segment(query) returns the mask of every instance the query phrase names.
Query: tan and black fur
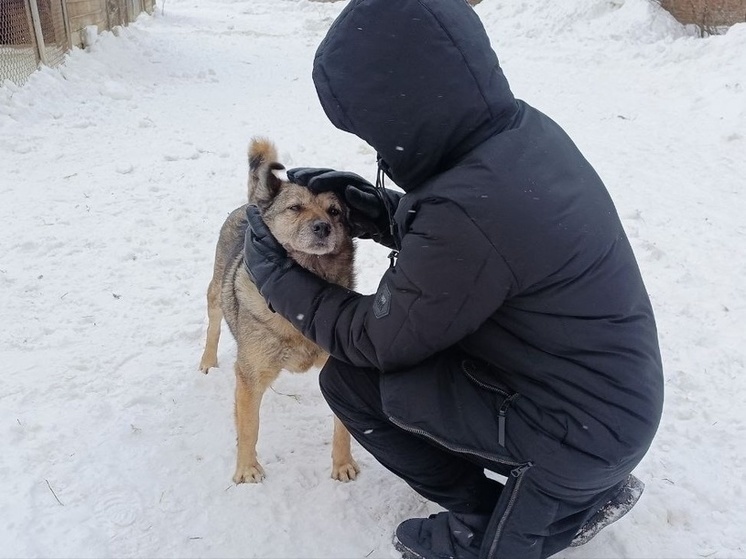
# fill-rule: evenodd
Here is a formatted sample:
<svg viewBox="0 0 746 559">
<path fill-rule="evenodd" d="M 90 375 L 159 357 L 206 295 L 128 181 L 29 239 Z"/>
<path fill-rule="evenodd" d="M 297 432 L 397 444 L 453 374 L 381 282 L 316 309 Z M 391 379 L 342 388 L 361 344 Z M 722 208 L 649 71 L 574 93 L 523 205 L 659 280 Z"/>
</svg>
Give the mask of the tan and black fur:
<svg viewBox="0 0 746 559">
<path fill-rule="evenodd" d="M 205 349 L 200 364 L 200 370 L 205 373 L 217 365 L 217 351 L 222 317 L 226 321 L 237 343 L 235 409 L 238 446 L 236 470 L 233 479 L 235 483 L 260 482 L 266 474 L 257 459 L 256 450 L 259 426 L 259 410 L 263 394 L 283 369 L 293 372 L 304 372 L 314 366 L 322 366 L 328 357 L 324 351 L 297 331 L 287 320 L 270 310 L 250 279 L 243 263 L 244 236 L 247 225 L 245 214 L 246 205 L 233 211 L 222 226 L 216 250 L 213 278 L 209 285 L 207 296 L 209 322 Z M 283 166 L 278 162 L 275 146 L 266 139 L 254 138 L 249 149 L 249 203 L 258 206 L 269 229 L 298 264 L 333 283 L 352 288 L 354 283 L 353 269 L 354 247 L 347 223 L 347 211 L 335 194 L 330 192 L 315 194 L 306 188 L 288 182 L 280 177 Z M 359 469 L 350 452 L 350 434 L 335 416 L 332 449 L 332 478 L 344 481 L 355 479 Z"/>
</svg>

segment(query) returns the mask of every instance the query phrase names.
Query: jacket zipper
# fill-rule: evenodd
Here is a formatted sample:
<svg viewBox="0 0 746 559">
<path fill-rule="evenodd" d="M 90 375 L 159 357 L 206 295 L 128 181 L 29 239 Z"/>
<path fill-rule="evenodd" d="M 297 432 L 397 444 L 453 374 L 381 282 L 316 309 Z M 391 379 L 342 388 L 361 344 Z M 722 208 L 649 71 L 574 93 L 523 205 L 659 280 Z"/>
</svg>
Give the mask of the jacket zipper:
<svg viewBox="0 0 746 559">
<path fill-rule="evenodd" d="M 506 415 L 508 409 L 514 400 L 520 396 L 517 392 L 512 394 L 498 387 L 484 383 L 472 375 L 464 363 L 462 369 L 469 379 L 483 389 L 502 395 L 505 399 L 498 409 L 498 442 L 500 446 L 505 447 Z"/>
<path fill-rule="evenodd" d="M 472 382 L 489 391 L 495 392 L 500 394 L 507 398 L 518 395 L 516 393 L 511 394 L 508 392 L 498 387 L 491 385 L 485 383 L 473 376 L 473 375 L 466 366 L 466 363 L 462 363 L 462 370 Z"/>
<path fill-rule="evenodd" d="M 505 447 L 506 416 L 507 411 L 512 403 L 519 395 L 517 393 L 512 395 L 505 399 L 498 410 L 498 442 L 500 446 Z"/>
<path fill-rule="evenodd" d="M 469 454 L 490 461 L 511 466 L 519 466 L 524 465 L 520 462 L 511 460 L 507 460 L 503 457 L 487 453 L 477 451 L 467 448 L 453 445 L 421 429 L 414 427 L 408 425 L 389 415 L 388 419 L 394 424 L 405 431 L 422 436 L 453 452 L 463 454 Z"/>
<path fill-rule="evenodd" d="M 518 479 L 517 480 L 511 494 L 510 499 L 501 518 L 492 541 L 489 551 L 487 555 L 487 559 L 494 557 L 498 540 L 504 528 L 505 523 L 508 518 L 517 498 L 519 490 L 523 480 L 523 476 L 526 471 L 533 466 L 533 463 L 529 461 L 520 465 L 512 470 L 510 475 Z"/>
<path fill-rule="evenodd" d="M 498 463 L 513 466 L 514 467 L 509 474 L 517 479 L 508 503 L 496 530 L 487 558 L 493 557 L 497 543 L 509 515 L 516 501 L 519 489 L 522 482 L 525 471 L 532 467 L 533 463 L 529 461 L 524 463 L 505 459 L 501 457 L 450 444 L 424 430 L 410 426 L 398 420 L 392 416 L 388 416 L 389 421 L 400 428 L 408 432 L 422 436 L 453 452 L 464 454 L 469 454 Z"/>
</svg>

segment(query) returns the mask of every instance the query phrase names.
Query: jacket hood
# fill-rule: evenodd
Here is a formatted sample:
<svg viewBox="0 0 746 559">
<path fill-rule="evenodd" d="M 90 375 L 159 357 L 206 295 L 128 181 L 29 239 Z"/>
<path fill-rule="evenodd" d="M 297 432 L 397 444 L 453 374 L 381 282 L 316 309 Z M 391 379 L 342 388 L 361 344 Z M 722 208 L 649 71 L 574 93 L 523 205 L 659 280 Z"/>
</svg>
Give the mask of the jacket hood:
<svg viewBox="0 0 746 559">
<path fill-rule="evenodd" d="M 405 190 L 411 190 L 452 163 L 491 136 L 507 127 L 517 110 L 517 105 L 479 18 L 465 0 L 351 0 L 333 24 L 318 49 L 314 60 L 313 79 L 321 104 L 330 120 L 337 128 L 354 134 L 369 143 L 378 153 L 392 179 Z"/>
</svg>

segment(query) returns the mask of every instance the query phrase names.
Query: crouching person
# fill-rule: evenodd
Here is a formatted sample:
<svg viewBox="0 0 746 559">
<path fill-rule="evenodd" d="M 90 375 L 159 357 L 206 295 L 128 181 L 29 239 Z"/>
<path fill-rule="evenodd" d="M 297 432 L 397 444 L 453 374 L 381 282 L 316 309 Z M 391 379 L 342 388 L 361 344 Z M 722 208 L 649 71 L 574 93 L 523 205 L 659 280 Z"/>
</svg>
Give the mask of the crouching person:
<svg viewBox="0 0 746 559">
<path fill-rule="evenodd" d="M 351 0 L 332 26 L 316 54 L 313 77 L 322 106 L 334 125 L 365 140 L 377 151 L 379 170 L 375 186 L 355 174 L 321 168 L 290 169 L 289 179 L 314 191 L 333 190 L 347 202 L 352 234 L 392 248 L 392 265 L 384 272 L 375 295 L 363 295 L 324 281 L 295 265 L 265 227 L 255 207 L 248 210 L 246 267 L 268 304 L 331 355 L 321 374 L 322 391 L 335 413 L 362 446 L 421 495 L 446 509 L 430 518 L 405 520 L 396 530 L 396 546 L 405 558 L 542 558 L 584 542 L 632 508 L 644 486 L 631 473 L 647 451 L 656 432 L 662 408 L 663 384 L 654 315 L 633 253 L 604 183 L 558 124 L 512 94 L 476 13 L 462 0 Z M 390 177 L 404 192 L 383 188 L 384 175 Z"/>
</svg>

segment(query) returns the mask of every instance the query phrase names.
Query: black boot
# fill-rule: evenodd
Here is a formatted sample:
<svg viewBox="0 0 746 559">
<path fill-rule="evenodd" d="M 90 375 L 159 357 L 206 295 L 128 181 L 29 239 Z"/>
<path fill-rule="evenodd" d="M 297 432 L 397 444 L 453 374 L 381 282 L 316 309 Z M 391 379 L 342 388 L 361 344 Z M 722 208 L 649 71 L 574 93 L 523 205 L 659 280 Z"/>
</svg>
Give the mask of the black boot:
<svg viewBox="0 0 746 559">
<path fill-rule="evenodd" d="M 637 502 L 643 492 L 645 486 L 643 482 L 634 476 L 630 474 L 626 481 L 615 495 L 596 513 L 584 524 L 574 537 L 569 547 L 575 547 L 583 545 L 589 541 L 599 532 L 604 528 L 623 517 Z"/>
<path fill-rule="evenodd" d="M 478 559 L 480 548 L 490 519 L 490 515 L 446 512 L 442 512 L 427 518 L 418 518 L 406 520 L 398 526 L 394 540 L 395 548 L 402 553 L 402 559 Z"/>
</svg>

